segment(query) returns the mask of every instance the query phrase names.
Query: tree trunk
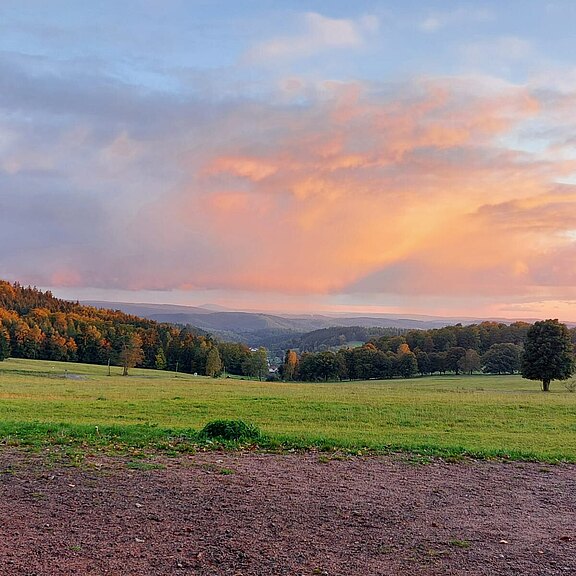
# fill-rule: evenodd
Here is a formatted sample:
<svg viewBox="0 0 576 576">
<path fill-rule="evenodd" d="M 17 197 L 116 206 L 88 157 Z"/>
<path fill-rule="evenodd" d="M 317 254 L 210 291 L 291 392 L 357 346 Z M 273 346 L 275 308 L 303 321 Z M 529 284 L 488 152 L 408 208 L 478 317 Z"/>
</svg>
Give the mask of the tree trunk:
<svg viewBox="0 0 576 576">
<path fill-rule="evenodd" d="M 550 380 L 543 380 L 542 385 L 542 389 L 544 392 L 548 392 L 549 390 L 550 384 Z"/>
</svg>

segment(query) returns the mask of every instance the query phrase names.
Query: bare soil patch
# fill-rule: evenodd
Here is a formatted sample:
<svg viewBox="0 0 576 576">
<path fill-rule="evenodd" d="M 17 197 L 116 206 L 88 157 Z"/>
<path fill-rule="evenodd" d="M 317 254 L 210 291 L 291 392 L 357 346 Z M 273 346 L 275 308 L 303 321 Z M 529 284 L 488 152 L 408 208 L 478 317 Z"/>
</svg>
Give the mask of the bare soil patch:
<svg viewBox="0 0 576 576">
<path fill-rule="evenodd" d="M 0 453 L 0 574 L 37 576 L 72 575 L 228 575 L 232 576 L 291 575 L 351 576 L 356 575 L 576 575 L 576 466 L 509 462 L 411 463 L 406 456 L 331 459 L 319 454 L 268 455 L 233 453 L 204 453 L 172 459 L 161 457 L 140 461 L 127 458 L 89 457 L 79 468 L 51 463 L 50 459 L 4 448 Z"/>
</svg>

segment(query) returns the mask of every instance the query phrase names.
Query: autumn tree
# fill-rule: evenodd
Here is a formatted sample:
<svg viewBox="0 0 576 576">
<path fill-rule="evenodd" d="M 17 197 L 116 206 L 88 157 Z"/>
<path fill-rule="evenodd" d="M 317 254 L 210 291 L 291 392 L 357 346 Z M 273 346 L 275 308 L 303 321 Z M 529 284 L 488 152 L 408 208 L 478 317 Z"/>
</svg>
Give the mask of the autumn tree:
<svg viewBox="0 0 576 576">
<path fill-rule="evenodd" d="M 531 328 L 527 331 L 521 369 L 523 378 L 542 381 L 542 391 L 548 392 L 551 380 L 564 380 L 571 376 L 575 369 L 574 354 L 574 348 L 567 327 L 556 319 L 550 319 L 534 323 Z"/>
<path fill-rule="evenodd" d="M 295 351 L 291 350 L 288 350 L 285 355 L 283 367 L 283 376 L 284 380 L 293 380 L 295 379 L 298 366 L 298 357 Z"/>
<path fill-rule="evenodd" d="M 136 332 L 123 335 L 120 339 L 120 348 L 118 352 L 118 357 L 120 365 L 123 367 L 123 375 L 127 377 L 129 368 L 133 367 L 142 362 L 144 357 L 142 347 L 142 339 Z"/>
<path fill-rule="evenodd" d="M 68 339 L 57 333 L 53 332 L 46 337 L 44 345 L 45 357 L 57 361 L 65 361 L 69 359 Z"/>
</svg>

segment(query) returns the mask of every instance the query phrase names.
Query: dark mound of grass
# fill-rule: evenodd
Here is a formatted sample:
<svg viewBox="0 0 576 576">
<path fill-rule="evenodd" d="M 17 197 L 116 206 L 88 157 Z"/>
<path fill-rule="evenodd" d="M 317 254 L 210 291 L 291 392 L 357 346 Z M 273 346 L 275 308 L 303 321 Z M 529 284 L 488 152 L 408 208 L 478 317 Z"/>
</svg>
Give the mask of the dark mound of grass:
<svg viewBox="0 0 576 576">
<path fill-rule="evenodd" d="M 217 420 L 207 423 L 198 435 L 200 439 L 213 439 L 229 441 L 237 441 L 256 440 L 261 437 L 261 432 L 255 425 L 247 423 L 242 420 Z"/>
</svg>

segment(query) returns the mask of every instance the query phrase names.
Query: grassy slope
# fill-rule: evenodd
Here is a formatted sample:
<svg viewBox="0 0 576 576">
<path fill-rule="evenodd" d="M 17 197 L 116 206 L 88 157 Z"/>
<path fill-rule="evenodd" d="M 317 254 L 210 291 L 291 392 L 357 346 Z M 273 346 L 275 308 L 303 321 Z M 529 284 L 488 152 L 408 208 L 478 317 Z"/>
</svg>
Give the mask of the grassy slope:
<svg viewBox="0 0 576 576">
<path fill-rule="evenodd" d="M 176 378 L 165 372 L 133 370 L 130 377 L 121 377 L 117 367 L 108 378 L 106 367 L 50 362 L 10 359 L 0 364 L 0 437 L 15 441 L 25 432 L 41 437 L 48 428 L 36 423 L 86 425 L 76 431 L 88 442 L 98 441 L 93 430 L 113 426 L 119 434 L 129 433 L 133 425 L 147 425 L 148 434 L 165 434 L 164 429 L 182 430 L 199 429 L 208 421 L 220 418 L 240 418 L 253 423 L 277 440 L 289 440 L 303 445 L 324 444 L 353 449 L 395 447 L 415 450 L 466 451 L 485 454 L 508 453 L 512 456 L 576 460 L 576 394 L 570 394 L 557 382 L 549 394 L 540 393 L 537 382 L 525 381 L 516 376 L 450 376 L 405 380 L 317 384 L 293 383 L 264 383 L 227 379 L 218 380 L 181 374 Z M 84 379 L 64 378 L 66 369 L 69 375 L 78 375 Z"/>
</svg>

